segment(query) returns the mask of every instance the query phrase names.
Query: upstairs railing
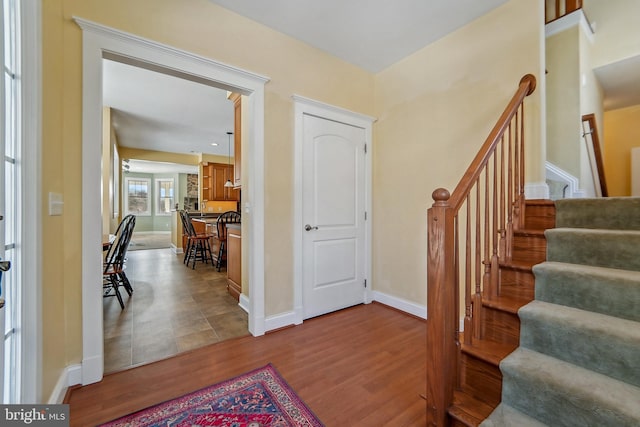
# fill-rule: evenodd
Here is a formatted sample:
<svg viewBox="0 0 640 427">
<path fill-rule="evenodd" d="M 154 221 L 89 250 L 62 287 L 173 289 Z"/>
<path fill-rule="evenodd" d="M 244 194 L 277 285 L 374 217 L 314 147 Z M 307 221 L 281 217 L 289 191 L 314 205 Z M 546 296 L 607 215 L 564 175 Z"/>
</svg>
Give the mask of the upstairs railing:
<svg viewBox="0 0 640 427">
<path fill-rule="evenodd" d="M 545 24 L 560 18 L 581 8 L 582 8 L 582 0 L 545 0 Z"/>
<path fill-rule="evenodd" d="M 510 245 L 513 231 L 520 227 L 524 203 L 524 99 L 535 90 L 536 82 L 534 75 L 523 76 L 516 92 L 452 194 L 442 187 L 433 192 L 434 205 L 428 211 L 427 375 L 427 418 L 429 426 L 445 426 L 447 418 L 447 410 L 452 404 L 454 390 L 458 381 L 459 317 L 462 313 L 461 300 L 464 305 L 464 340 L 468 343 L 473 337 L 480 338 L 479 312 L 480 296 L 490 299 L 497 295 L 499 280 L 499 262 L 511 260 Z"/>
</svg>

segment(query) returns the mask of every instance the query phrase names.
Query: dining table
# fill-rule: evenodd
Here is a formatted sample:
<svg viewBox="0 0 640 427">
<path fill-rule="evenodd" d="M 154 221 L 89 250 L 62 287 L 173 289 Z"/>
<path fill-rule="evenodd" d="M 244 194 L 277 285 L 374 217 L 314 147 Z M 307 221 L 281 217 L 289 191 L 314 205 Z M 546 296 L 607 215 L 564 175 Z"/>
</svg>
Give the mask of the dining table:
<svg viewBox="0 0 640 427">
<path fill-rule="evenodd" d="M 107 251 L 111 246 L 115 240 L 116 237 L 115 234 L 103 234 L 102 237 L 102 247 L 103 251 Z"/>
</svg>

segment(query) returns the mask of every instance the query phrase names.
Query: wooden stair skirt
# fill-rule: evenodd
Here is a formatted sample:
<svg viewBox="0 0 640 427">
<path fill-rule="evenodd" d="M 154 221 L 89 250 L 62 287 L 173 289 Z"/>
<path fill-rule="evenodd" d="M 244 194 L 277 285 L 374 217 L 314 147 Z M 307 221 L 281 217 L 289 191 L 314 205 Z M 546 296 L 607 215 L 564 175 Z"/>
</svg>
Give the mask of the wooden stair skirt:
<svg viewBox="0 0 640 427">
<path fill-rule="evenodd" d="M 454 401 L 448 412 L 451 426 L 478 426 L 493 410 L 500 403 L 502 387 L 502 375 L 499 368 L 499 362 L 519 345 L 520 322 L 517 312 L 519 308 L 532 300 L 534 296 L 534 278 L 531 267 L 546 259 L 546 241 L 544 235 L 544 230 L 555 226 L 555 208 L 553 202 L 548 200 L 527 200 L 525 206 L 525 229 L 514 231 L 512 261 L 500 265 L 500 285 L 497 297 L 489 300 L 482 296 L 481 321 L 481 338 L 472 340 L 471 344 L 465 344 L 462 336 L 460 349 L 458 369 L 458 386 L 454 393 Z"/>
</svg>

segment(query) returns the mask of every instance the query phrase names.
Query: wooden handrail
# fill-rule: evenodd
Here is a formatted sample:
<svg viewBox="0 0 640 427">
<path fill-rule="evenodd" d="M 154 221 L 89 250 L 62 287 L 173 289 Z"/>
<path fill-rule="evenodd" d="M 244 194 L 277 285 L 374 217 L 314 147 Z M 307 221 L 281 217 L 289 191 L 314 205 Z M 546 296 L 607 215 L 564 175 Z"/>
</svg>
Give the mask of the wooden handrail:
<svg viewBox="0 0 640 427">
<path fill-rule="evenodd" d="M 582 116 L 583 134 L 587 147 L 591 163 L 596 163 L 595 164 L 595 171 L 591 170 L 597 177 L 597 181 L 596 196 L 600 190 L 599 196 L 603 197 L 608 197 L 608 191 L 605 178 L 603 161 L 595 115 L 591 113 Z M 594 165 L 592 164 L 592 170 Z"/>
<path fill-rule="evenodd" d="M 520 81 L 518 89 L 500 117 L 469 167 L 456 187 L 449 200 L 449 205 L 455 209 L 459 209 L 466 195 L 486 164 L 495 147 L 498 142 L 513 118 L 525 97 L 533 93 L 536 87 L 536 79 L 532 74 L 526 74 Z"/>
<path fill-rule="evenodd" d="M 431 194 L 435 202 L 428 211 L 427 310 L 427 420 L 429 426 L 447 426 L 447 409 L 452 405 L 454 391 L 459 381 L 459 332 L 460 298 L 464 296 L 464 344 L 481 337 L 480 318 L 474 313 L 480 308 L 481 296 L 487 299 L 497 296 L 499 280 L 499 263 L 509 259 L 513 231 L 521 227 L 524 202 L 524 99 L 535 90 L 536 78 L 528 73 L 521 79 L 517 90 L 452 194 L 440 187 Z"/>
</svg>

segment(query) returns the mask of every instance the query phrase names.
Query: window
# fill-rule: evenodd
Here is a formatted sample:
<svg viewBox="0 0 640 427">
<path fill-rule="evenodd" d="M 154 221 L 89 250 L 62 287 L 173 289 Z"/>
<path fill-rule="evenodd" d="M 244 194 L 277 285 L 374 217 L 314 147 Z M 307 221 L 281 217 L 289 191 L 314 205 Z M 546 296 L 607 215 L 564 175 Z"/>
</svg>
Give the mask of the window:
<svg viewBox="0 0 640 427">
<path fill-rule="evenodd" d="M 4 318 L 0 322 L 4 327 L 4 347 L 3 388 L 0 392 L 2 403 L 18 403 L 20 394 L 22 362 L 20 350 L 21 342 L 21 314 L 22 302 L 20 266 L 21 262 L 21 245 L 20 212 L 22 188 L 21 175 L 22 163 L 20 158 L 22 137 L 21 118 L 22 107 L 21 100 L 22 91 L 20 61 L 20 4 L 13 0 L 3 0 L 1 8 L 3 25 L 3 42 L 1 48 L 4 66 L 4 75 L 0 91 L 3 97 L 3 103 L 1 123 L 4 144 L 0 143 L 0 147 L 4 155 L 4 163 L 0 168 L 2 175 L 0 182 L 1 196 L 0 207 L 3 217 L 0 233 L 0 257 L 13 263 L 11 269 L 3 274 L 1 292 L 7 303 L 4 312 Z"/>
<path fill-rule="evenodd" d="M 174 203 L 174 178 L 163 178 L 161 179 L 156 179 L 156 215 L 170 215 L 172 207 Z"/>
<path fill-rule="evenodd" d="M 135 177 L 125 177 L 124 206 L 125 214 L 133 214 L 139 216 L 151 216 L 151 181 L 149 178 Z"/>
</svg>

